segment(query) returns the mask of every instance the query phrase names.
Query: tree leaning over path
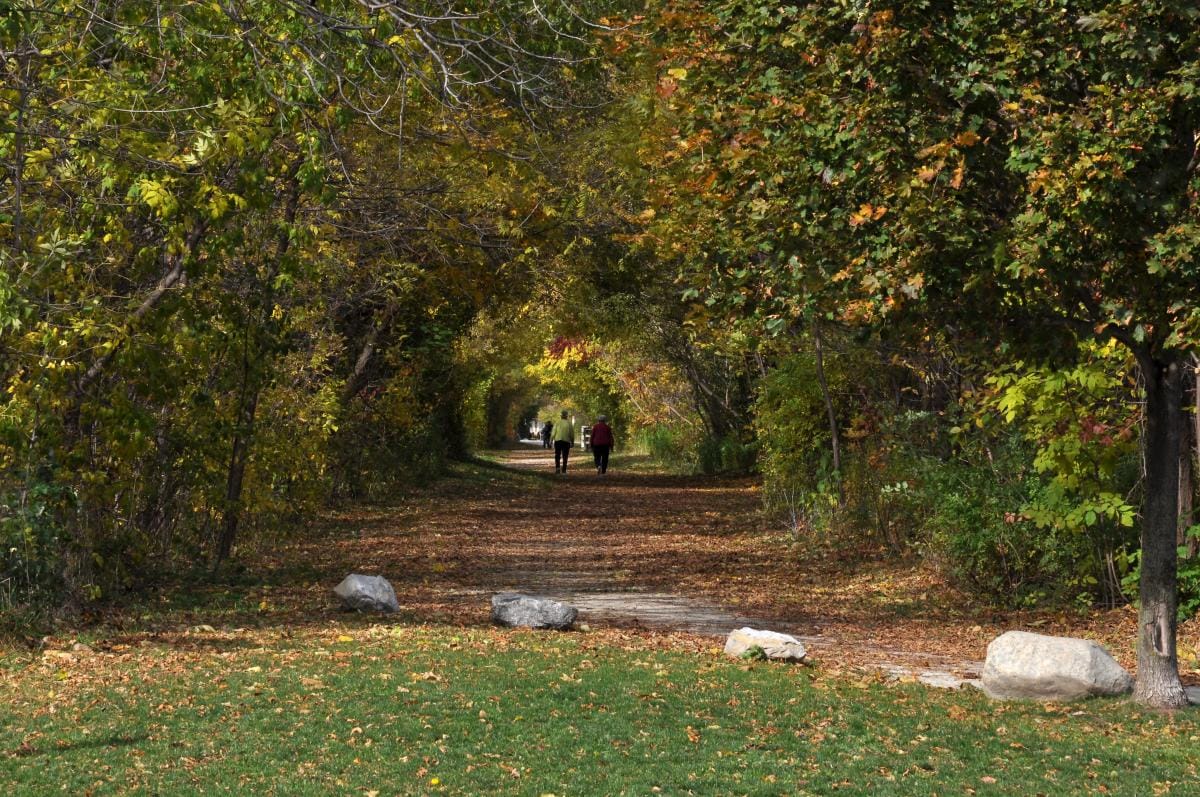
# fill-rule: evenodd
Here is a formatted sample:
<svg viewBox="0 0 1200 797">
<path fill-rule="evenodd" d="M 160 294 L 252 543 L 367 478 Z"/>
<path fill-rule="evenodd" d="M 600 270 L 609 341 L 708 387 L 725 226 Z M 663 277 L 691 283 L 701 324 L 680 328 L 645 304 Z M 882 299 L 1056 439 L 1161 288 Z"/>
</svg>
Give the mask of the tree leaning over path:
<svg viewBox="0 0 1200 797">
<path fill-rule="evenodd" d="M 1137 700 L 1166 709 L 1185 705 L 1176 656 L 1176 518 L 1186 365 L 1200 338 L 1200 47 L 1200 9 L 1170 2 L 1010 2 L 882 2 L 780 7 L 751 0 L 676 7 L 666 19 L 677 37 L 665 57 L 662 94 L 680 125 L 665 163 L 692 197 L 658 220 L 659 237 L 692 254 L 683 272 L 709 306 L 754 314 L 767 333 L 789 328 L 812 307 L 846 323 L 891 326 L 916 320 L 975 343 L 992 361 L 1071 363 L 1088 342 L 1117 341 L 1129 351 L 1146 393 Z M 687 243 L 697 219 L 725 217 L 727 233 Z"/>
<path fill-rule="evenodd" d="M 453 342 L 481 306 L 521 279 L 516 258 L 549 214 L 530 188 L 540 167 L 533 129 L 545 135 L 605 90 L 586 4 L 416 2 L 248 0 L 174 4 L 127 0 L 90 6 L 57 0 L 0 1 L 0 478 L 0 600 L 20 602 L 41 589 L 79 605 L 145 579 L 150 557 L 223 560 L 232 553 L 253 509 L 290 514 L 311 503 L 362 462 L 338 425 L 370 416 L 374 438 L 418 439 L 421 458 L 454 447 L 413 433 L 433 426 L 453 437 L 457 396 L 447 374 Z"/>
</svg>

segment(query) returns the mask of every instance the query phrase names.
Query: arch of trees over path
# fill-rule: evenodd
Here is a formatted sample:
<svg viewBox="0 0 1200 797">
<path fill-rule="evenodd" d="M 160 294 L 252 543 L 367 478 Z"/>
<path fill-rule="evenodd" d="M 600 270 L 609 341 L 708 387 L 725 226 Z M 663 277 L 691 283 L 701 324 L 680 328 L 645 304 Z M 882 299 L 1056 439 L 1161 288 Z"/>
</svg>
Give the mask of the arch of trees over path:
<svg viewBox="0 0 1200 797">
<path fill-rule="evenodd" d="M 327 502 L 386 497 L 396 484 L 433 477 L 445 461 L 513 436 L 517 423 L 567 408 L 582 418 L 611 414 L 622 446 L 639 445 L 678 468 L 761 473 L 765 510 L 806 545 L 860 549 L 864 556 L 921 556 L 946 578 L 999 606 L 1139 604 L 1138 699 L 1155 706 L 1182 706 L 1175 625 L 1200 607 L 1200 527 L 1195 520 L 1200 261 L 1200 11 L 1177 2 L 843 2 L 782 5 L 751 0 L 529 2 L 216 0 L 209 3 L 1 1 L 0 33 L 0 609 L 10 618 L 81 609 L 195 568 L 220 569 L 246 541 L 270 536 Z"/>
</svg>

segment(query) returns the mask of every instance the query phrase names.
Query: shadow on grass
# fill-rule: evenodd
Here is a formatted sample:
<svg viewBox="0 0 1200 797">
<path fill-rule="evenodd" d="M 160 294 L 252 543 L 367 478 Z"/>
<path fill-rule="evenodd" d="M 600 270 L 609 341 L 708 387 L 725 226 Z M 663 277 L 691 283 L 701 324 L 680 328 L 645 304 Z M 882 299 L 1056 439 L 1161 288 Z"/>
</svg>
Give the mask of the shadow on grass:
<svg viewBox="0 0 1200 797">
<path fill-rule="evenodd" d="M 25 744 L 10 753 L 13 758 L 34 758 L 51 755 L 56 756 L 71 752 L 87 750 L 105 750 L 131 746 L 149 740 L 149 734 L 142 732 L 134 734 L 128 734 L 116 733 L 102 737 L 88 738 L 67 743 L 59 741 L 54 744 L 53 749 L 42 749 L 36 746 Z"/>
</svg>

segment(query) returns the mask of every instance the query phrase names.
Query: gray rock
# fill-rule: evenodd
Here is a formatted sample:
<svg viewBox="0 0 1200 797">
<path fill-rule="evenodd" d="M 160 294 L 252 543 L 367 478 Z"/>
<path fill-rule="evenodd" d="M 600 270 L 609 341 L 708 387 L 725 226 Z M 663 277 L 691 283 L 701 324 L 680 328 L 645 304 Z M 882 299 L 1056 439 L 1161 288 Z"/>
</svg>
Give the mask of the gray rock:
<svg viewBox="0 0 1200 797">
<path fill-rule="evenodd" d="M 982 689 L 994 699 L 1030 699 L 1048 701 L 1069 701 L 1091 696 L 1110 696 L 1123 694 L 1132 690 L 1133 678 L 1098 643 L 1089 640 L 1049 636 L 1017 631 L 1010 631 L 996 638 L 989 644 L 982 676 Z"/>
<path fill-rule="evenodd" d="M 492 621 L 502 626 L 563 630 L 570 628 L 578 614 L 577 608 L 562 602 L 516 593 L 501 593 L 491 597 Z"/>
<path fill-rule="evenodd" d="M 1190 704 L 1195 705 L 1200 705 L 1200 687 L 1185 687 L 1185 694 Z"/>
<path fill-rule="evenodd" d="M 748 651 L 756 647 L 762 650 L 767 659 L 803 662 L 807 655 L 806 647 L 793 636 L 776 632 L 743 627 L 728 634 L 724 650 L 725 654 L 739 659 Z"/>
<path fill-rule="evenodd" d="M 333 590 L 346 609 L 364 611 L 391 612 L 399 611 L 399 604 L 391 584 L 381 576 L 369 576 L 358 574 L 350 574 Z"/>
</svg>

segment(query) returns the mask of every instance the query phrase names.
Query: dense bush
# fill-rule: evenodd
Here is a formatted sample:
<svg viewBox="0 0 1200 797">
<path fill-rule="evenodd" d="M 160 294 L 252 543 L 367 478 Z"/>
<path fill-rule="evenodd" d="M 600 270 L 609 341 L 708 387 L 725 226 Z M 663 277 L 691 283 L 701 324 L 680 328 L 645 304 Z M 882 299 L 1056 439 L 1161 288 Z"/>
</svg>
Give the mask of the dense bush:
<svg viewBox="0 0 1200 797">
<path fill-rule="evenodd" d="M 655 461 L 674 468 L 680 468 L 691 463 L 688 435 L 678 427 L 665 424 L 657 424 L 640 429 L 635 435 L 634 442 L 637 447 L 644 451 Z"/>
<path fill-rule="evenodd" d="M 52 603 L 61 595 L 61 562 L 66 536 L 60 520 L 72 503 L 70 494 L 59 486 L 43 482 L 36 482 L 8 491 L 0 497 L 0 615 L 18 616 L 31 608 Z"/>
<path fill-rule="evenodd" d="M 785 359 L 761 380 L 754 409 L 755 431 L 758 443 L 758 466 L 763 476 L 765 502 L 769 511 L 782 515 L 794 533 L 802 528 L 821 529 L 828 523 L 830 510 L 836 506 L 836 482 L 831 453 L 831 437 L 812 356 L 796 355 Z"/>
<path fill-rule="evenodd" d="M 921 499 L 927 508 L 920 527 L 921 549 L 956 585 L 999 606 L 1027 606 L 1046 601 L 1063 603 L 1080 598 L 1090 599 L 1098 584 L 1102 561 L 1097 559 L 1099 534 L 1074 532 L 1057 526 L 1040 527 L 1023 512 L 1044 490 L 1044 480 L 1032 469 L 1033 450 L 1013 434 L 1004 439 L 990 441 L 978 438 L 962 441 L 956 455 L 945 460 L 926 459 L 919 478 Z"/>
<path fill-rule="evenodd" d="M 745 442 L 733 433 L 720 438 L 706 437 L 698 445 L 696 451 L 697 466 L 700 472 L 709 475 L 721 473 L 728 474 L 748 474 L 755 470 L 757 459 L 757 445 L 753 442 Z"/>
<path fill-rule="evenodd" d="M 967 411 L 946 399 L 935 405 L 928 386 L 887 391 L 910 377 L 882 362 L 868 363 L 869 352 L 849 350 L 825 364 L 835 391 L 844 389 L 843 369 L 860 373 L 858 394 L 842 413 L 842 472 L 833 472 L 830 432 L 812 358 L 797 354 L 785 359 L 762 380 L 755 409 L 766 508 L 795 534 L 818 544 L 874 546 L 895 555 L 918 552 L 955 584 L 997 605 L 1016 606 L 1077 601 L 1116 604 L 1124 600 L 1119 580 L 1130 573 L 1137 540 L 1126 497 L 1135 494 L 1137 478 L 1136 447 L 1125 437 L 1094 431 L 1115 428 L 1121 386 L 1104 376 L 1103 362 L 1067 371 L 1028 372 L 1019 382 L 1002 377 L 991 380 L 998 388 Z M 1013 425 L 989 423 L 999 403 Z"/>
</svg>

